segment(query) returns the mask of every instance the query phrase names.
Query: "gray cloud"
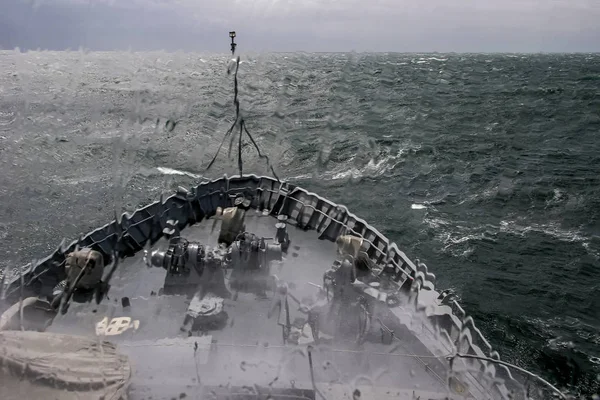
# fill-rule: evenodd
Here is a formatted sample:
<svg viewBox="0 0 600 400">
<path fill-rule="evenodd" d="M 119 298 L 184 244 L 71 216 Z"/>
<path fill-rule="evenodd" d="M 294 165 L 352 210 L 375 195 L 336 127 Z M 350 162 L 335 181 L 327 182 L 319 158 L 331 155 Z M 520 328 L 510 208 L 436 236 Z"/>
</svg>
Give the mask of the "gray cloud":
<svg viewBox="0 0 600 400">
<path fill-rule="evenodd" d="M 84 47 L 93 50 L 133 49 L 138 50 L 174 50 L 226 52 L 228 48 L 227 31 L 237 30 L 240 51 L 442 51 L 600 51 L 600 2 L 593 0 L 430 0 L 426 2 L 418 0 L 246 0 L 48 0 L 44 1 L 4 0 L 0 17 L 0 48 L 11 49 L 17 46 L 23 48 L 62 49 Z"/>
</svg>

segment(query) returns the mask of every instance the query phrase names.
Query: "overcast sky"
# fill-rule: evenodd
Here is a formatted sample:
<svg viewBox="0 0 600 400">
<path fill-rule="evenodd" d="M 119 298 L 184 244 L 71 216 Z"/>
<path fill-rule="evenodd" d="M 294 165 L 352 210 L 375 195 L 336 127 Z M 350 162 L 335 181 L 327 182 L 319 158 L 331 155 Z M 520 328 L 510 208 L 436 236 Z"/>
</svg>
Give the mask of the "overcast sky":
<svg viewBox="0 0 600 400">
<path fill-rule="evenodd" d="M 237 30 L 238 51 L 323 51 L 474 52 L 575 52 L 600 51 L 600 0 L 277 0 L 0 0 L 0 48 L 43 49 L 57 50 L 82 47 L 92 50 L 178 50 L 208 52 L 228 52 L 228 30 Z"/>
</svg>

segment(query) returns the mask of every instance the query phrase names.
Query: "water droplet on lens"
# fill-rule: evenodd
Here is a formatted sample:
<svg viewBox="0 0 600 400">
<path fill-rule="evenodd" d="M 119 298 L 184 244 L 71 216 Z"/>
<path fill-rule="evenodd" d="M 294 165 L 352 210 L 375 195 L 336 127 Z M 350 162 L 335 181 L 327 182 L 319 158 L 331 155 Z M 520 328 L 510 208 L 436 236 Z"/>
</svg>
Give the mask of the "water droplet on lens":
<svg viewBox="0 0 600 400">
<path fill-rule="evenodd" d="M 171 119 L 168 119 L 165 123 L 165 129 L 167 132 L 171 132 L 174 130 L 177 123 L 177 122 Z"/>
</svg>

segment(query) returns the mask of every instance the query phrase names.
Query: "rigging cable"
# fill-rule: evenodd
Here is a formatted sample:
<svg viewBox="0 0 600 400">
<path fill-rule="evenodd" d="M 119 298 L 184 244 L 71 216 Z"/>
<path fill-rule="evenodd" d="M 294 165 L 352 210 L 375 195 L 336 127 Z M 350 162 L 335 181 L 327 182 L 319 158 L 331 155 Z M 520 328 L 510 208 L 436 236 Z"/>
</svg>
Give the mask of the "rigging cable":
<svg viewBox="0 0 600 400">
<path fill-rule="evenodd" d="M 280 182 L 279 178 L 270 162 L 269 157 L 262 153 L 257 143 L 247 128 L 245 119 L 240 114 L 240 104 L 238 98 L 238 80 L 237 76 L 240 63 L 240 58 L 238 54 L 236 61 L 234 75 L 234 93 L 235 117 L 234 122 L 225 134 L 214 156 L 206 169 L 207 172 L 214 163 L 226 139 L 230 136 L 230 141 L 228 151 L 228 157 L 231 157 L 231 152 L 235 136 L 233 132 L 237 125 L 239 126 L 238 149 L 238 168 L 240 176 L 242 176 L 243 170 L 243 161 L 242 152 L 243 142 L 242 137 L 244 133 L 247 135 L 258 154 L 259 158 L 264 159 L 267 165 L 278 182 Z M 235 36 L 235 32 L 230 32 L 229 34 L 232 40 L 231 46 L 232 54 L 234 54 L 236 45 L 233 41 Z M 228 74 L 231 74 L 231 68 L 228 68 Z"/>
<path fill-rule="evenodd" d="M 518 366 L 501 360 L 488 357 L 469 354 L 466 354 L 455 352 L 442 357 L 436 356 L 431 357 L 412 355 L 411 356 L 418 359 L 425 358 L 445 358 L 451 365 L 455 358 L 475 359 L 498 364 L 518 371 L 538 381 L 549 388 L 562 399 L 569 399 L 566 395 L 556 387 L 549 382 L 538 375 L 528 371 Z M 376 318 L 383 328 L 392 334 L 392 338 L 402 342 L 394 333 L 394 331 L 387 327 L 380 318 Z M 393 351 L 400 346 L 395 346 L 392 350 Z M 393 352 L 389 354 L 394 354 Z"/>
<path fill-rule="evenodd" d="M 562 399 L 567 399 L 566 395 L 553 385 L 538 375 L 528 371 L 522 368 L 510 363 L 488 357 L 468 354 L 454 353 L 456 354 L 446 357 L 448 361 L 452 361 L 455 357 L 471 359 L 476 359 L 490 362 L 499 364 L 516 370 L 537 380 L 542 383 L 548 387 L 553 391 Z"/>
</svg>

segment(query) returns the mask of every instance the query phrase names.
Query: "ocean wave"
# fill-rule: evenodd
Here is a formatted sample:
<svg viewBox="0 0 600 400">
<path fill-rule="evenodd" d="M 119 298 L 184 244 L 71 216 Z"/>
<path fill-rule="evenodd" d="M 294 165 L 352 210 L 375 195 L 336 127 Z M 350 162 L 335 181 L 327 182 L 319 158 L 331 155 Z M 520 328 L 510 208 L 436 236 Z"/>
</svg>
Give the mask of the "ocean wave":
<svg viewBox="0 0 600 400">
<path fill-rule="evenodd" d="M 201 175 L 195 174 L 191 172 L 179 170 L 171 168 L 165 167 L 157 167 L 156 170 L 160 173 L 164 175 L 172 175 L 187 176 L 194 179 L 199 179 L 203 178 Z"/>
<path fill-rule="evenodd" d="M 6 112 L 0 111 L 0 126 L 7 126 L 12 125 L 17 119 L 17 115 L 13 112 Z"/>
<path fill-rule="evenodd" d="M 399 159 L 405 151 L 401 150 L 395 155 L 389 155 L 377 160 L 371 158 L 366 165 L 361 168 L 354 167 L 349 169 L 343 167 L 339 170 L 332 173 L 330 179 L 333 180 L 341 180 L 349 178 L 358 179 L 365 177 L 379 177 L 391 171 L 400 163 Z"/>
<path fill-rule="evenodd" d="M 374 178 L 383 176 L 394 170 L 402 161 L 401 159 L 408 150 L 408 148 L 402 148 L 395 154 L 389 154 L 378 159 L 374 158 L 369 159 L 367 163 L 361 167 L 350 167 L 346 164 L 355 160 L 355 156 L 353 156 L 345 163 L 336 167 L 332 170 L 321 173 L 304 173 L 290 176 L 286 179 L 291 180 L 317 179 L 321 181 L 334 181 L 352 179 L 359 179 L 367 177 Z"/>
<path fill-rule="evenodd" d="M 528 233 L 533 232 L 542 233 L 564 242 L 569 242 L 571 243 L 576 242 L 589 245 L 589 243 L 593 238 L 587 237 L 577 230 L 564 229 L 558 226 L 558 223 L 554 222 L 550 222 L 546 224 L 541 224 L 533 223 L 526 225 L 522 225 L 515 221 L 503 221 L 500 222 L 499 231 L 502 232 L 525 237 Z"/>
<path fill-rule="evenodd" d="M 600 365 L 600 358 L 594 354 L 587 344 L 600 345 L 600 338 L 599 327 L 585 322 L 577 318 L 566 316 L 559 316 L 547 319 L 538 317 L 524 317 L 524 321 L 541 331 L 547 337 L 546 341 L 546 345 L 549 349 L 557 351 L 574 350 L 584 355 L 588 362 L 596 365 Z M 565 335 L 567 331 L 570 333 L 567 338 Z"/>
<path fill-rule="evenodd" d="M 452 222 L 441 218 L 431 218 L 427 217 L 422 221 L 431 228 L 434 229 L 438 229 L 442 227 L 452 226 Z"/>
<path fill-rule="evenodd" d="M 486 237 L 485 233 L 479 233 L 477 234 L 468 235 L 464 236 L 454 237 L 451 234 L 447 234 L 443 240 L 444 245 L 441 250 L 441 251 L 445 253 L 450 253 L 454 257 L 463 258 L 467 257 L 472 254 L 475 250 L 475 246 L 470 246 L 469 243 L 473 241 L 480 241 L 485 239 Z"/>
<path fill-rule="evenodd" d="M 593 256 L 597 259 L 600 259 L 600 254 L 592 245 L 594 237 L 587 236 L 578 230 L 561 228 L 556 222 L 550 222 L 546 224 L 531 223 L 526 225 L 510 220 L 504 220 L 500 221 L 499 225 L 487 224 L 476 227 L 469 227 L 460 222 L 451 221 L 436 217 L 426 216 L 422 221 L 430 228 L 438 231 L 437 238 L 444 244 L 443 251 L 447 251 L 454 246 L 468 242 L 484 240 L 494 240 L 498 233 L 502 233 L 524 237 L 531 233 L 541 233 L 549 236 L 559 241 L 569 243 L 578 243 L 585 249 L 587 253 Z"/>
<path fill-rule="evenodd" d="M 92 184 L 97 184 L 101 182 L 108 181 L 112 178 L 105 175 L 93 174 L 95 175 L 90 175 L 74 177 L 68 177 L 54 176 L 49 178 L 49 182 L 53 184 L 64 185 L 69 185 Z"/>
<path fill-rule="evenodd" d="M 298 175 L 295 175 L 287 177 L 283 180 L 291 181 L 300 180 L 305 180 L 314 178 L 314 175 L 312 174 L 302 174 Z"/>
</svg>

